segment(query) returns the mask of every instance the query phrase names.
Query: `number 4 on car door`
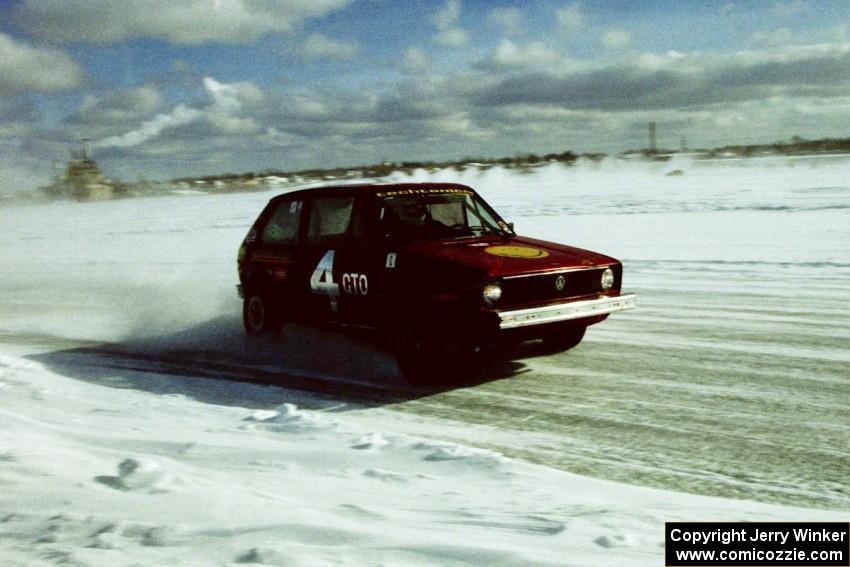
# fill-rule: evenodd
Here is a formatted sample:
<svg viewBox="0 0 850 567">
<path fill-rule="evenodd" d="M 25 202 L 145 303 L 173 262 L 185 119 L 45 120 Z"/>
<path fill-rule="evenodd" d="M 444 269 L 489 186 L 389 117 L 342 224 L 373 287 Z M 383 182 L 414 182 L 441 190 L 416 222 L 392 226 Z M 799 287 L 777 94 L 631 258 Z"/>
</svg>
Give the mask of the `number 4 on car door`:
<svg viewBox="0 0 850 567">
<path fill-rule="evenodd" d="M 338 283 L 334 280 L 333 273 L 335 254 L 335 250 L 328 250 L 322 257 L 316 266 L 310 278 L 310 284 L 312 293 L 320 295 L 327 295 L 329 298 L 331 311 L 336 312 L 338 308 L 339 288 Z"/>
</svg>

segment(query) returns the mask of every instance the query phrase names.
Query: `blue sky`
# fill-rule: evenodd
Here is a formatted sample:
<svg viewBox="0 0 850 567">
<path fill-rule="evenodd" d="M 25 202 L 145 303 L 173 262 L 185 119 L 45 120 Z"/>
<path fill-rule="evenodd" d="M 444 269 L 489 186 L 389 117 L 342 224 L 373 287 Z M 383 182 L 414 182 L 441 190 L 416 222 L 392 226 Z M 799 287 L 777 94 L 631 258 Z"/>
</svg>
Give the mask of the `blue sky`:
<svg viewBox="0 0 850 567">
<path fill-rule="evenodd" d="M 646 145 L 646 122 L 656 121 L 661 146 L 678 147 L 684 139 L 690 147 L 850 135 L 850 2 L 821 0 L 624 1 L 335 0 L 0 0 L 0 173 L 22 189 L 50 178 L 49 163 L 64 158 L 79 137 L 92 138 L 95 156 L 109 176 L 129 180 L 272 169 L 290 169 L 370 163 L 382 160 L 409 161 L 572 151 L 616 152 Z"/>
</svg>

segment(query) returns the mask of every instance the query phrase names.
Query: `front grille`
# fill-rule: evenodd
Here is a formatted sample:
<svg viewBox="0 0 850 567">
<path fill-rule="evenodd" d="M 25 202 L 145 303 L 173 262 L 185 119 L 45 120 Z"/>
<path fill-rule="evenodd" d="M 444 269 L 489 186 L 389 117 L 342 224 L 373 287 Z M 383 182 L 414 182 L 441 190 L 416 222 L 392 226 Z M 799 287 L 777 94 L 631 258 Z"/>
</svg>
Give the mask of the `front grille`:
<svg viewBox="0 0 850 567">
<path fill-rule="evenodd" d="M 601 276 L 606 267 L 583 270 L 550 273 L 510 278 L 504 279 L 502 283 L 503 293 L 501 304 L 506 305 L 512 305 L 552 301 L 562 298 L 585 296 L 601 292 Z M 558 277 L 564 277 L 565 284 L 562 290 L 557 290 L 556 281 Z"/>
</svg>

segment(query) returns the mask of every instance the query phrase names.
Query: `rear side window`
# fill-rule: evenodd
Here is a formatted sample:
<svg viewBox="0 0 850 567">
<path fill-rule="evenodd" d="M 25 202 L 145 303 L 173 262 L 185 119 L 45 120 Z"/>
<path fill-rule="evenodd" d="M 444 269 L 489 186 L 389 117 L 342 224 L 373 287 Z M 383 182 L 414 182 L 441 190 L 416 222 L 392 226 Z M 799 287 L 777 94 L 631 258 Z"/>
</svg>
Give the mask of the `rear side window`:
<svg viewBox="0 0 850 567">
<path fill-rule="evenodd" d="M 308 231 L 308 243 L 311 245 L 332 247 L 341 244 L 346 237 L 351 223 L 354 199 L 342 197 L 324 197 L 313 199 L 311 208 Z"/>
<path fill-rule="evenodd" d="M 279 204 L 272 214 L 263 231 L 262 236 L 262 242 L 269 244 L 294 244 L 297 242 L 303 201 L 284 201 Z"/>
</svg>

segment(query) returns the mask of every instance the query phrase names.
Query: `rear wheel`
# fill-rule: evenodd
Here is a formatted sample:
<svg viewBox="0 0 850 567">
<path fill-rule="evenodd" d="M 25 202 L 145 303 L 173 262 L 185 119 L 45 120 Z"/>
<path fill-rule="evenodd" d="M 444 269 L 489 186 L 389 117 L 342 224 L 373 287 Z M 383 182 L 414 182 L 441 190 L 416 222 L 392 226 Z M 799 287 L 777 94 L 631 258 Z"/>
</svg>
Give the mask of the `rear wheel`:
<svg viewBox="0 0 850 567">
<path fill-rule="evenodd" d="M 551 331 L 543 337 L 543 343 L 546 350 L 551 353 L 563 352 L 577 346 L 582 340 L 585 334 L 586 327 L 581 326 L 579 327 L 571 327 L 563 328 Z"/>
<path fill-rule="evenodd" d="M 243 323 L 247 334 L 252 337 L 275 336 L 279 333 L 281 326 L 281 321 L 279 315 L 262 295 L 255 293 L 247 295 L 243 303 Z"/>
</svg>

